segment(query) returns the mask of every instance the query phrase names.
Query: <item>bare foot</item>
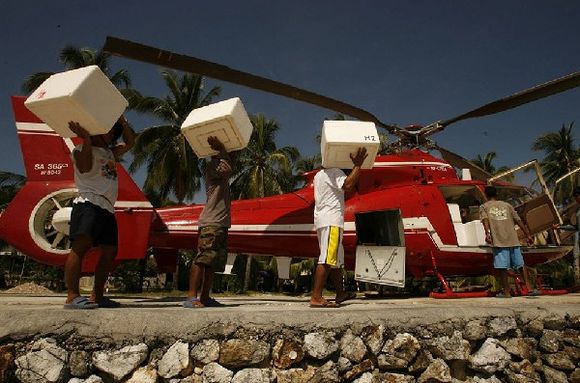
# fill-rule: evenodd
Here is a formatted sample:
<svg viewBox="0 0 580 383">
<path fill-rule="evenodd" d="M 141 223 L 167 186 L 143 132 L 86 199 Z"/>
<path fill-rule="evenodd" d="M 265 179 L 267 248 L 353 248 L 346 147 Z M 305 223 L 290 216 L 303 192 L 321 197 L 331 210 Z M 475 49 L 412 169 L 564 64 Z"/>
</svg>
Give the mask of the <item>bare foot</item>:
<svg viewBox="0 0 580 383">
<path fill-rule="evenodd" d="M 319 300 L 310 299 L 310 307 L 313 308 L 336 308 L 340 306 L 337 303 L 331 302 L 323 298 Z"/>
</svg>

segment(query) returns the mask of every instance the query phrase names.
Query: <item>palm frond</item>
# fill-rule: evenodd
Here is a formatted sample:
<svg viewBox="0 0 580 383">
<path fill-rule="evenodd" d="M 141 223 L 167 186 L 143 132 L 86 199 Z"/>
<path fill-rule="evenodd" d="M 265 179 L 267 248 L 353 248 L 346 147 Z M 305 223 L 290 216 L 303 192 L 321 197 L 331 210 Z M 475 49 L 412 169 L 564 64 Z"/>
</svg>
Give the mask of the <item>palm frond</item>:
<svg viewBox="0 0 580 383">
<path fill-rule="evenodd" d="M 24 82 L 21 87 L 23 91 L 28 94 L 33 92 L 47 79 L 55 72 L 39 72 L 26 77 Z"/>
</svg>

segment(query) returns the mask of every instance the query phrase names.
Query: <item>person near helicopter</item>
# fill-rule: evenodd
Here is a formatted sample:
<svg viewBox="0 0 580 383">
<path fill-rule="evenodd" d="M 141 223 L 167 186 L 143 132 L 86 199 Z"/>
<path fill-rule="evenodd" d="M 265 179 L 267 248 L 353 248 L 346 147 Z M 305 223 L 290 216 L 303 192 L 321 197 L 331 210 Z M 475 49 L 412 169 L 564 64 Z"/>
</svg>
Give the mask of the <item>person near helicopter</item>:
<svg viewBox="0 0 580 383">
<path fill-rule="evenodd" d="M 490 243 L 493 249 L 494 261 L 494 268 L 499 270 L 502 291 L 495 296 L 505 298 L 511 298 L 511 294 L 508 279 L 508 270 L 517 270 L 522 269 L 523 278 L 530 295 L 537 295 L 537 290 L 533 290 L 529 278 L 527 267 L 525 266 L 523 257 L 520 246 L 520 242 L 515 227 L 516 223 L 519 226 L 526 236 L 530 243 L 532 238 L 527 228 L 511 204 L 504 201 L 499 200 L 497 196 L 497 189 L 493 186 L 485 186 L 485 194 L 488 200 L 480 206 L 480 217 L 485 229 L 486 242 Z"/>
<path fill-rule="evenodd" d="M 314 176 L 314 193 L 315 199 L 314 222 L 317 232 L 320 254 L 315 271 L 313 288 L 309 306 L 313 308 L 337 307 L 342 302 L 354 296 L 345 291 L 342 280 L 342 267 L 344 263 L 344 252 L 342 241 L 344 223 L 345 201 L 345 192 L 353 191 L 358 182 L 361 166 L 368 155 L 365 148 L 361 147 L 357 151 L 355 155 L 349 154 L 354 166 L 348 176 L 340 168 L 323 168 Z M 335 302 L 330 302 L 321 295 L 329 274 L 336 290 L 336 297 Z"/>
<path fill-rule="evenodd" d="M 135 135 L 124 116 L 121 116 L 108 133 L 92 136 L 77 122 L 69 121 L 69 129 L 82 139 L 83 143 L 74 148 L 72 154 L 75 183 L 80 195 L 73 201 L 70 226 L 71 251 L 67 257 L 64 270 L 64 277 L 68 292 L 64 309 L 92 309 L 100 307 L 116 308 L 120 304 L 104 296 L 105 284 L 117 254 L 118 234 L 114 205 L 118 195 L 118 183 L 116 165 L 122 155 L 133 147 L 135 140 Z M 88 250 L 97 245 L 101 252 L 94 274 L 94 288 L 89 298 L 81 296 L 79 288 L 82 261 Z M 122 136 L 124 142 L 117 144 L 117 140 Z"/>
</svg>

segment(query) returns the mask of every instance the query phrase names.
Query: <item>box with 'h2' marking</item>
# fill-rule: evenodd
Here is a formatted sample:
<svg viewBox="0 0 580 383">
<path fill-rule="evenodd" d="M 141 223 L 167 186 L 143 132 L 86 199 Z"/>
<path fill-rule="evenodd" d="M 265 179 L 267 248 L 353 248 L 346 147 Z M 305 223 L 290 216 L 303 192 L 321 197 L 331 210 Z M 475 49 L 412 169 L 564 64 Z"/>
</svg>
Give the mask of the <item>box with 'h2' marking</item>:
<svg viewBox="0 0 580 383">
<path fill-rule="evenodd" d="M 336 120 L 326 120 L 323 124 L 321 136 L 321 146 L 322 166 L 326 168 L 330 168 L 334 167 L 344 169 L 352 169 L 353 163 L 349 154 L 355 155 L 358 148 L 362 147 L 366 148 L 368 156 L 360 168 L 367 169 L 371 169 L 380 146 L 380 139 L 375 124 L 371 122 Z"/>
</svg>

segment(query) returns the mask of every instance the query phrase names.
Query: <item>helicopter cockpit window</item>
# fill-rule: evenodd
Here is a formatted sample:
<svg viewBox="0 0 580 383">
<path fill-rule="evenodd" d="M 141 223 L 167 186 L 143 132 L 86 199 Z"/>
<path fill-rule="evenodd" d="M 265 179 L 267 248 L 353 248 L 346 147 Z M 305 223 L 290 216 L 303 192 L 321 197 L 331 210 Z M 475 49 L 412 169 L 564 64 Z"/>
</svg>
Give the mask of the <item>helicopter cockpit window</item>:
<svg viewBox="0 0 580 383">
<path fill-rule="evenodd" d="M 498 198 L 499 199 L 509 203 L 513 206 L 516 207 L 536 197 L 532 190 L 521 187 L 508 187 L 496 186 Z"/>
<path fill-rule="evenodd" d="M 452 212 L 454 206 L 457 204 L 462 224 L 464 223 L 479 219 L 479 206 L 485 202 L 485 198 L 482 192 L 475 186 L 454 185 L 450 186 L 440 186 L 439 189 L 450 208 L 450 212 Z"/>
</svg>

